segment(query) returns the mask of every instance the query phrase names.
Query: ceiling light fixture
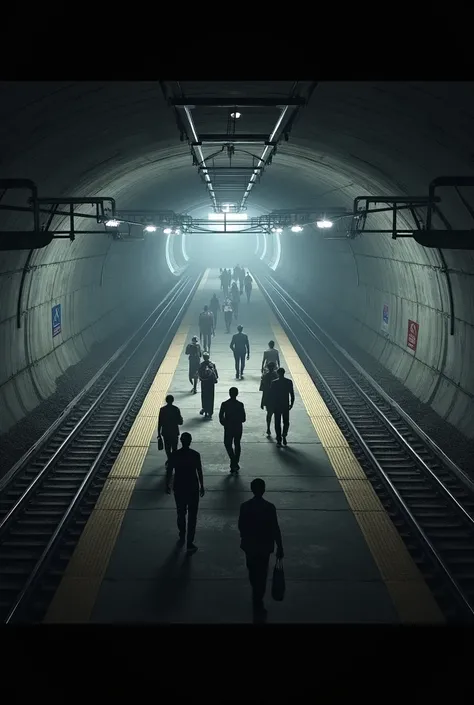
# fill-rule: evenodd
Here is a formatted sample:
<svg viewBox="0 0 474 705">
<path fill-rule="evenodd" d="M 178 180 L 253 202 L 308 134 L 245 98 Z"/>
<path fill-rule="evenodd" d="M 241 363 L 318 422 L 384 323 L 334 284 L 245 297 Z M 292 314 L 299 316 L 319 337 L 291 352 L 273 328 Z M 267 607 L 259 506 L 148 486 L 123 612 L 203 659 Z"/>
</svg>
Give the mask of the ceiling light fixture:
<svg viewBox="0 0 474 705">
<path fill-rule="evenodd" d="M 156 232 L 157 228 L 153 225 L 149 225 L 145 227 L 145 231 L 148 232 Z"/>
<path fill-rule="evenodd" d="M 293 225 L 291 228 L 291 231 L 295 233 L 298 233 L 303 231 L 303 229 L 301 226 L 297 225 Z"/>
<path fill-rule="evenodd" d="M 106 221 L 105 225 L 109 227 L 118 227 L 120 224 L 121 223 L 117 220 L 113 219 Z"/>
<path fill-rule="evenodd" d="M 333 224 L 331 221 L 324 219 L 317 221 L 317 227 L 322 229 L 326 228 L 330 228 L 334 225 Z"/>
<path fill-rule="evenodd" d="M 163 232 L 164 232 L 164 234 L 168 235 L 172 234 L 172 229 L 168 227 L 166 228 L 165 228 Z"/>
<path fill-rule="evenodd" d="M 241 117 L 241 113 L 239 112 L 235 112 L 231 113 L 231 118 L 235 119 L 239 119 Z"/>
</svg>

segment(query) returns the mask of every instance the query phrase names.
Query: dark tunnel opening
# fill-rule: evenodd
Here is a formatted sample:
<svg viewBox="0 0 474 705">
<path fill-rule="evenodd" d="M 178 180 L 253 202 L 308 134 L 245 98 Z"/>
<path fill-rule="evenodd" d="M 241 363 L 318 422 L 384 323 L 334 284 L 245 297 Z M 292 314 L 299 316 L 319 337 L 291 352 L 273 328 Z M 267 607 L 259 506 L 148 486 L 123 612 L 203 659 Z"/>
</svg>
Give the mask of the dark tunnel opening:
<svg viewBox="0 0 474 705">
<path fill-rule="evenodd" d="M 319 342 L 313 330 L 360 366 L 358 380 L 366 373 L 470 479 L 474 480 L 474 237 L 474 84 L 470 82 L 236 82 L 232 88 L 222 82 L 177 82 L 180 91 L 164 82 L 0 82 L 0 440 L 0 493 L 12 469 L 158 307 L 163 308 L 156 348 L 172 346 L 181 324 L 168 302 L 188 321 L 183 302 L 191 290 L 199 301 L 218 280 L 219 269 L 241 265 L 253 276 L 258 305 L 271 311 L 273 327 L 262 319 L 262 330 L 282 330 L 295 348 L 284 357 L 304 360 L 292 377 L 308 374 L 341 429 L 344 425 L 324 393 L 315 363 Z M 294 341 L 279 314 L 278 296 L 288 321 L 294 315 Z M 199 327 L 195 311 L 181 342 Z M 32 196 L 22 179 L 29 179 L 38 193 Z"/>
</svg>

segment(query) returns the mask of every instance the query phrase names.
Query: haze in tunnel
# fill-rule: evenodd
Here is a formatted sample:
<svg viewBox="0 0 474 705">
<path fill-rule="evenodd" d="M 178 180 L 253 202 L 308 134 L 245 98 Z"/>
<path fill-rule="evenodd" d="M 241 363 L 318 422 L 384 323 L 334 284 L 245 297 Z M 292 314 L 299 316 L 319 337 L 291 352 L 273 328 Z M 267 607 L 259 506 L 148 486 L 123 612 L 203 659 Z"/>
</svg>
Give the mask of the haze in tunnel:
<svg viewBox="0 0 474 705">
<path fill-rule="evenodd" d="M 148 233 L 136 242 L 114 240 L 110 234 L 79 235 L 74 242 L 58 238 L 42 250 L 1 252 L 0 389 L 0 432 L 6 432 L 53 394 L 62 375 L 89 356 L 95 345 L 134 323 L 189 265 L 232 266 L 239 261 L 250 268 L 255 262 L 273 266 L 276 278 L 287 284 L 340 339 L 354 343 L 400 381 L 415 396 L 469 438 L 474 438 L 474 300 L 473 291 L 474 259 L 472 251 L 426 249 L 410 238 L 392 240 L 389 234 L 367 234 L 355 239 L 330 239 L 315 227 L 306 227 L 302 233 L 242 238 L 229 235 L 164 237 L 162 233 Z M 277 155 L 251 193 L 247 206 L 262 214 L 278 209 L 352 207 L 354 197 L 366 195 L 427 195 L 429 182 L 440 175 L 472 176 L 474 148 L 474 84 L 432 82 L 320 83 L 293 127 L 289 141 L 280 143 Z M 193 215 L 211 210 L 211 202 L 191 160 L 187 143 L 180 141 L 173 114 L 155 81 L 134 83 L 102 82 L 5 82 L 0 85 L 0 178 L 28 178 L 36 182 L 40 196 L 115 197 L 119 209 L 165 209 Z M 264 96 L 286 93 L 286 82 L 232 83 L 232 96 Z M 229 95 L 228 83 L 181 83 L 192 95 Z M 28 227 L 26 214 L 2 210 L 0 216 L 2 231 Z M 51 310 L 61 303 L 62 327 L 60 335 L 51 335 Z M 406 345 L 409 320 L 419 324 L 416 351 Z M 215 117 L 204 111 L 200 125 L 205 132 L 215 131 Z M 388 216 L 381 214 L 378 227 L 387 227 Z"/>
</svg>

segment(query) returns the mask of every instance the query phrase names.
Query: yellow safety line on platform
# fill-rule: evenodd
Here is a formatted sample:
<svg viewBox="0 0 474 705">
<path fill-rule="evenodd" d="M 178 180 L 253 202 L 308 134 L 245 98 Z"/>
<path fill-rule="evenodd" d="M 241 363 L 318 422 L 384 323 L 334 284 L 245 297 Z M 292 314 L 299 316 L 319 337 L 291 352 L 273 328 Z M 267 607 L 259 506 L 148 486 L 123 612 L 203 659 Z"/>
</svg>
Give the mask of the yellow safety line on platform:
<svg viewBox="0 0 474 705">
<path fill-rule="evenodd" d="M 433 596 L 381 502 L 343 435 L 294 348 L 275 316 L 271 312 L 271 323 L 278 346 L 285 359 L 289 375 L 293 380 L 313 425 L 325 450 L 374 559 L 402 623 L 444 623 L 444 618 Z"/>
<path fill-rule="evenodd" d="M 191 323 L 190 312 L 188 308 L 137 416 L 102 489 L 95 507 L 90 516 L 44 619 L 44 623 L 83 623 L 89 621 L 116 542 L 137 480 L 140 474 L 153 436 L 156 431 L 159 409 L 163 404 L 188 336 Z M 197 289 L 202 289 L 209 275 L 207 269 Z"/>
</svg>

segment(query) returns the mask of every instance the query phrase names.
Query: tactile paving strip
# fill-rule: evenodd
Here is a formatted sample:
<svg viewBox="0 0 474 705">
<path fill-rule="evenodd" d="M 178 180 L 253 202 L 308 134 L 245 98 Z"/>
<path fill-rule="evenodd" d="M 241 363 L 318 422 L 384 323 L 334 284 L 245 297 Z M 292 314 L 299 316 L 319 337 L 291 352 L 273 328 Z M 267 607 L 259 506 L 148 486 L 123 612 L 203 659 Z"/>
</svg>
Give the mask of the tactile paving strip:
<svg viewBox="0 0 474 705">
<path fill-rule="evenodd" d="M 387 514 L 384 510 L 375 512 L 355 511 L 354 514 L 368 543 L 378 555 L 378 566 L 384 580 L 399 581 L 410 580 L 410 581 L 422 579 L 421 575 L 406 549 L 404 543 Z"/>
<path fill-rule="evenodd" d="M 136 478 L 119 479 L 113 478 L 106 480 L 104 487 L 100 495 L 96 505 L 96 509 L 101 510 L 127 510 L 136 482 Z"/>
<path fill-rule="evenodd" d="M 332 418 L 329 410 L 313 384 L 309 385 L 307 381 L 308 374 L 306 372 L 303 374 L 292 374 L 293 381 L 301 397 L 305 407 L 310 417 L 325 416 L 329 416 Z"/>
<path fill-rule="evenodd" d="M 354 512 L 360 512 L 367 511 L 371 512 L 384 511 L 383 505 L 380 502 L 369 481 L 365 479 L 350 480 L 340 479 L 340 483 L 343 489 L 350 506 Z"/>
<path fill-rule="evenodd" d="M 143 446 L 148 448 L 151 440 L 157 429 L 157 416 L 153 417 L 139 415 L 134 422 L 126 439 L 123 447 L 132 446 Z"/>
<path fill-rule="evenodd" d="M 108 511 L 94 509 L 85 527 L 78 544 L 65 573 L 66 577 L 77 577 L 84 578 L 99 577 L 103 575 L 121 526 L 124 511 Z"/>
<path fill-rule="evenodd" d="M 366 476 L 358 462 L 349 447 L 339 447 L 335 448 L 325 448 L 327 454 L 339 480 L 367 480 Z"/>
<path fill-rule="evenodd" d="M 445 620 L 425 582 L 423 580 L 411 581 L 408 580 L 403 582 L 399 581 L 386 581 L 386 585 L 394 603 L 396 603 L 398 612 L 403 623 L 408 624 L 444 624 Z"/>
<path fill-rule="evenodd" d="M 176 334 L 145 399 L 144 403 L 110 472 L 95 507 L 90 516 L 61 582 L 44 619 L 45 623 L 83 623 L 89 621 L 134 488 L 148 451 L 150 441 L 156 431 L 159 406 L 159 398 L 163 399 L 170 386 L 184 342 L 189 334 L 188 314 Z M 207 270 L 200 286 L 206 281 L 209 271 Z M 156 413 L 148 415 L 154 408 Z"/>
<path fill-rule="evenodd" d="M 312 423 L 322 443 L 325 448 L 348 447 L 348 443 L 332 417 L 327 417 L 319 416 L 317 417 L 311 417 Z"/>
<path fill-rule="evenodd" d="M 295 362 L 296 352 L 285 333 L 272 314 L 272 327 L 280 350 L 284 357 L 295 384 L 321 442 L 329 458 L 350 506 L 359 525 L 401 620 L 405 623 L 443 623 L 444 618 L 426 583 L 357 460 L 301 361 Z"/>
<path fill-rule="evenodd" d="M 164 404 L 165 396 L 165 392 L 153 392 L 148 393 L 144 401 L 140 411 L 140 417 L 152 416 L 157 420 L 160 407 Z"/>
<path fill-rule="evenodd" d="M 121 479 L 128 479 L 137 478 L 140 474 L 142 467 L 148 451 L 148 447 L 138 446 L 131 446 L 129 447 L 123 447 L 118 456 L 109 475 L 109 478 Z"/>
<path fill-rule="evenodd" d="M 158 372 L 148 392 L 152 392 L 166 394 L 166 393 L 170 386 L 173 376 L 171 373 L 165 374 Z"/>
</svg>

